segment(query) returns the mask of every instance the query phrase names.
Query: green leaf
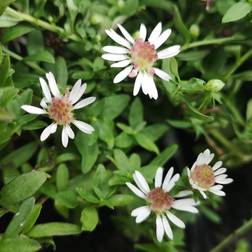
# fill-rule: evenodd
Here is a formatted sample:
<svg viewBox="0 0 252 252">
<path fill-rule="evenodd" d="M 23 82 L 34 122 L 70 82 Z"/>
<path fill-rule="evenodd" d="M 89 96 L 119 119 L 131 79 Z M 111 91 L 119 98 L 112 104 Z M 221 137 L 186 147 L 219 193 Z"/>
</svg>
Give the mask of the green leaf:
<svg viewBox="0 0 252 252">
<path fill-rule="evenodd" d="M 111 208 L 125 206 L 132 204 L 135 200 L 135 197 L 133 195 L 117 194 L 118 195 L 114 195 L 106 201 L 106 205 L 110 207 Z"/>
<path fill-rule="evenodd" d="M 82 224 L 82 230 L 85 231 L 89 231 L 89 232 L 93 231 L 96 227 L 99 221 L 99 218 L 98 213 L 96 208 L 92 207 L 87 207 L 83 209 L 81 213 L 81 217 L 80 220 Z"/>
<path fill-rule="evenodd" d="M 0 1 L 0 15 L 2 15 L 3 11 L 4 13 L 5 8 L 9 6 L 11 3 L 15 2 L 15 0 L 3 0 L 5 1 Z"/>
<path fill-rule="evenodd" d="M 89 144 L 90 141 L 92 136 L 86 134 L 80 133 L 79 133 L 75 139 L 75 144 L 78 150 L 82 157 L 81 164 L 81 169 L 83 173 L 88 173 L 91 169 L 95 163 L 98 157 L 99 152 L 99 148 L 97 144 L 97 143 L 90 145 Z"/>
<path fill-rule="evenodd" d="M 0 69 L 0 87 L 4 87 L 7 79 L 9 78 L 10 68 L 10 60 L 9 56 L 5 57 L 4 56 L 4 60 L 1 62 Z"/>
<path fill-rule="evenodd" d="M 126 0 L 123 7 L 122 12 L 124 15 L 129 16 L 130 16 L 137 12 L 139 4 L 139 0 Z"/>
<path fill-rule="evenodd" d="M 44 51 L 36 53 L 36 54 L 31 55 L 24 58 L 25 61 L 31 61 L 40 62 L 44 62 L 54 64 L 55 62 L 54 56 L 49 52 L 44 50 Z"/>
<path fill-rule="evenodd" d="M 237 2 L 229 8 L 225 14 L 222 19 L 222 23 L 224 23 L 233 22 L 241 19 L 248 15 L 251 12 L 252 8 L 251 4 L 250 4 L 246 2 Z"/>
<path fill-rule="evenodd" d="M 170 146 L 169 146 L 163 151 L 155 158 L 153 159 L 149 165 L 142 167 L 141 171 L 145 176 L 147 178 L 150 180 L 153 178 L 156 171 L 158 167 L 161 167 L 174 155 L 177 150 L 178 146 L 174 144 Z"/>
<path fill-rule="evenodd" d="M 115 96 L 111 96 L 104 98 L 104 107 L 102 115 L 103 115 L 103 118 L 112 120 L 120 115 L 124 109 L 125 109 L 129 102 L 129 98 L 130 99 L 128 95 L 113 95 Z"/>
<path fill-rule="evenodd" d="M 46 180 L 47 178 L 47 174 L 43 172 L 37 171 L 31 171 L 33 172 L 26 173 L 19 176 L 18 176 L 10 182 L 8 184 L 4 185 L 0 192 L 0 200 L 3 205 L 7 207 L 14 204 L 18 203 L 34 195 Z"/>
<path fill-rule="evenodd" d="M 33 198 L 29 198 L 22 203 L 17 212 L 12 219 L 7 228 L 4 235 L 4 238 L 14 238 L 18 236 L 23 229 L 25 224 L 26 224 L 27 219 L 30 215 L 34 207 L 35 201 L 35 199 Z"/>
<path fill-rule="evenodd" d="M 56 78 L 57 76 L 57 81 L 61 90 L 64 90 L 67 84 L 68 78 L 68 71 L 66 62 L 64 58 L 62 57 L 58 57 L 56 60 L 55 68 Z"/>
<path fill-rule="evenodd" d="M 34 29 L 33 27 L 25 25 L 19 25 L 8 29 L 1 37 L 1 41 L 2 43 L 6 43 L 13 40 L 26 34 L 30 32 Z"/>
<path fill-rule="evenodd" d="M 56 173 L 56 185 L 58 190 L 60 191 L 66 189 L 67 185 L 68 185 L 69 177 L 69 172 L 67 166 L 64 164 L 62 164 L 58 166 Z"/>
<path fill-rule="evenodd" d="M 5 165 L 10 165 L 15 168 L 19 167 L 31 158 L 36 151 L 37 149 L 38 144 L 37 142 L 34 142 L 27 144 L 13 151 L 2 159 L 2 164 Z"/>
<path fill-rule="evenodd" d="M 146 135 L 142 133 L 137 133 L 135 136 L 135 138 L 139 145 L 143 147 L 144 149 L 154 152 L 158 154 L 159 152 L 158 148 L 154 142 Z"/>
<path fill-rule="evenodd" d="M 68 223 L 54 222 L 50 222 L 52 223 L 39 224 L 34 226 L 32 230 L 28 233 L 29 237 L 38 238 L 44 237 L 59 236 L 73 235 L 80 234 L 81 232 L 81 230 L 79 226 L 72 224 Z"/>
<path fill-rule="evenodd" d="M 0 107 L 5 107 L 8 103 L 9 102 L 17 95 L 18 90 L 16 88 L 10 87 L 6 87 L 4 88 L 0 88 Z"/>
<path fill-rule="evenodd" d="M 133 102 L 130 108 L 129 117 L 129 122 L 130 126 L 134 129 L 136 129 L 137 126 L 142 123 L 144 119 L 143 116 L 143 106 L 139 98 L 136 98 Z"/>
<path fill-rule="evenodd" d="M 128 169 L 129 171 L 129 161 L 127 157 L 124 153 L 124 152 L 118 149 L 115 149 L 114 152 L 114 156 L 116 165 L 118 169 L 127 171 Z"/>
<path fill-rule="evenodd" d="M 41 248 L 40 244 L 35 240 L 27 238 L 28 237 L 20 237 L 16 238 L 9 238 L 0 240 L 0 251 L 3 252 L 35 252 L 40 250 Z"/>
</svg>

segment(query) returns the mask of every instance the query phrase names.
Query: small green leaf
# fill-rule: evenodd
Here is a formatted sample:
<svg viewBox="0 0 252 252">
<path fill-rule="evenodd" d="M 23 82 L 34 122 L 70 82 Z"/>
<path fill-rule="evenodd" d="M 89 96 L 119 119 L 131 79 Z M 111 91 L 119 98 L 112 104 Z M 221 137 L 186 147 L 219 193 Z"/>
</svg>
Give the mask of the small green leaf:
<svg viewBox="0 0 252 252">
<path fill-rule="evenodd" d="M 73 224 L 57 222 L 50 222 L 52 223 L 39 224 L 34 226 L 32 230 L 28 233 L 29 236 L 35 238 L 47 237 L 56 236 L 60 236 L 73 235 L 81 233 L 81 230 L 79 226 Z"/>
<path fill-rule="evenodd" d="M 36 54 L 31 55 L 24 58 L 25 61 L 31 61 L 40 62 L 44 62 L 54 64 L 55 62 L 54 56 L 49 52 L 44 50 L 44 51 L 36 53 Z"/>
<path fill-rule="evenodd" d="M 16 238 L 9 238 L 0 240 L 0 251 L 3 252 L 35 252 L 40 250 L 41 248 L 40 244 L 35 240 L 27 238 L 28 237 L 20 237 Z"/>
<path fill-rule="evenodd" d="M 133 102 L 130 108 L 129 119 L 129 123 L 132 128 L 135 129 L 138 125 L 142 123 L 144 119 L 143 118 L 143 107 L 141 102 L 139 98 L 136 98 Z"/>
<path fill-rule="evenodd" d="M 10 87 L 3 87 L 5 88 L 0 88 L 0 107 L 5 107 L 16 95 L 18 91 L 16 88 Z"/>
<path fill-rule="evenodd" d="M 144 149 L 154 152 L 158 154 L 159 152 L 158 148 L 154 142 L 146 135 L 142 133 L 137 133 L 135 136 L 135 138 L 139 145 L 143 147 Z"/>
<path fill-rule="evenodd" d="M 17 237 L 19 233 L 23 230 L 24 226 L 26 223 L 27 219 L 30 215 L 34 207 L 35 201 L 35 199 L 33 198 L 29 198 L 22 203 L 17 212 L 12 219 L 7 228 L 4 235 L 4 238 L 11 238 Z"/>
<path fill-rule="evenodd" d="M 57 188 L 59 191 L 63 190 L 67 187 L 69 179 L 69 172 L 67 166 L 64 164 L 62 164 L 58 166 L 56 173 L 56 184 Z"/>
<path fill-rule="evenodd" d="M 30 26 L 24 25 L 20 25 L 12 27 L 7 30 L 6 31 L 1 37 L 1 41 L 2 43 L 6 43 L 15 39 L 22 36 L 23 35 L 28 33 L 32 31 L 34 28 Z"/>
<path fill-rule="evenodd" d="M 0 200 L 3 205 L 7 207 L 14 204 L 18 203 L 34 195 L 46 180 L 47 178 L 47 174 L 43 172 L 37 171 L 31 171 L 33 172 L 26 173 L 16 177 L 12 181 L 5 185 L 3 187 L 0 192 Z"/>
<path fill-rule="evenodd" d="M 130 205 L 131 203 L 135 201 L 135 197 L 133 195 L 117 194 L 118 195 L 114 195 L 106 201 L 106 205 L 110 207 L 111 208 L 117 207 Z"/>
<path fill-rule="evenodd" d="M 11 3 L 15 2 L 15 0 L 3 0 L 5 1 L 0 1 L 0 15 L 2 15 L 3 11 L 4 13 L 5 8 L 9 6 Z"/>
<path fill-rule="evenodd" d="M 237 2 L 229 8 L 225 14 L 222 19 L 222 23 L 224 23 L 233 22 L 241 19 L 248 15 L 251 12 L 252 8 L 251 4 L 250 4 L 246 2 Z"/>
<path fill-rule="evenodd" d="M 174 144 L 174 145 L 169 146 L 163 151 L 155 158 L 153 159 L 149 165 L 142 167 L 141 171 L 145 176 L 147 178 L 150 180 L 153 178 L 156 171 L 158 167 L 162 167 L 175 153 L 177 150 L 178 146 Z"/>
<path fill-rule="evenodd" d="M 93 231 L 96 227 L 99 221 L 99 218 L 98 213 L 96 208 L 92 207 L 87 207 L 83 209 L 81 213 L 81 220 L 80 218 L 82 225 L 82 230 L 85 231 L 89 231 L 89 232 Z"/>
</svg>

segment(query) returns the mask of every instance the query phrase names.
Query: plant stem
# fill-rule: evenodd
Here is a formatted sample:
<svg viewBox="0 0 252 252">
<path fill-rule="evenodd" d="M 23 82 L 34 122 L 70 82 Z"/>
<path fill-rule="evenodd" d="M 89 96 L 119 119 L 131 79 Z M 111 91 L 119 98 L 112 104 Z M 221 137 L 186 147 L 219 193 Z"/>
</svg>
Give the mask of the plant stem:
<svg viewBox="0 0 252 252">
<path fill-rule="evenodd" d="M 193 48 L 202 46 L 211 45 L 216 45 L 223 44 L 229 42 L 234 42 L 234 41 L 238 42 L 242 40 L 242 38 L 241 37 L 233 36 L 232 37 L 220 38 L 209 39 L 209 40 L 196 41 L 189 44 L 184 45 L 181 50 L 182 51 L 184 51 Z"/>
<path fill-rule="evenodd" d="M 7 48 L 5 47 L 3 47 L 3 51 L 11 57 L 19 61 L 22 61 L 28 66 L 30 67 L 36 71 L 40 74 L 44 74 L 46 72 L 36 64 L 32 62 L 24 61 L 23 61 L 23 57 L 13 52 Z"/>
<path fill-rule="evenodd" d="M 48 30 L 58 34 L 59 35 L 65 38 L 78 42 L 82 42 L 82 39 L 75 34 L 70 34 L 66 33 L 64 29 L 56 25 L 52 24 L 49 23 L 40 19 L 34 17 L 28 14 L 20 12 L 15 10 L 10 7 L 7 7 L 6 9 L 6 13 L 10 16 L 17 18 L 30 23 L 36 26 L 38 26 L 46 30 Z"/>
<path fill-rule="evenodd" d="M 234 65 L 224 77 L 224 80 L 228 80 L 233 73 L 245 62 L 248 58 L 252 56 L 252 49 L 250 49 L 250 50 L 237 60 L 236 64 L 234 64 Z"/>
<path fill-rule="evenodd" d="M 249 232 L 252 230 L 252 217 L 251 219 L 245 222 L 242 226 L 237 229 L 222 241 L 215 247 L 209 252 L 218 252 L 222 251 L 226 248 L 230 246 L 230 245 L 234 243 L 240 238 L 244 236 Z"/>
</svg>

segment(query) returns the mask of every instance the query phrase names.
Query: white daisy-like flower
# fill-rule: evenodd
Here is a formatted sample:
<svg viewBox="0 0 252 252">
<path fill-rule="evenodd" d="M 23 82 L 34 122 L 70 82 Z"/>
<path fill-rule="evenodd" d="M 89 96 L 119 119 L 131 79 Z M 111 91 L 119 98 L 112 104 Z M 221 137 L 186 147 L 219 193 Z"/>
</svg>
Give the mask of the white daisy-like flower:
<svg viewBox="0 0 252 252">
<path fill-rule="evenodd" d="M 196 207 L 197 203 L 191 198 L 183 198 L 193 193 L 190 191 L 182 191 L 174 196 L 171 195 L 170 192 L 173 188 L 180 177 L 179 173 L 173 176 L 174 168 L 170 168 L 163 181 L 163 168 L 159 167 L 156 172 L 155 179 L 155 188 L 151 190 L 143 175 L 138 171 L 134 171 L 133 178 L 137 186 L 136 186 L 131 183 L 126 183 L 130 190 L 139 197 L 145 200 L 146 204 L 142 206 L 135 209 L 131 212 L 131 216 L 136 217 L 136 223 L 140 223 L 147 219 L 153 211 L 156 215 L 156 234 L 158 241 L 162 241 L 165 232 L 169 239 L 173 239 L 173 233 L 170 226 L 169 221 L 181 228 L 185 228 L 184 222 L 174 215 L 171 211 L 172 209 L 190 212 L 193 213 L 199 213 Z"/>
<path fill-rule="evenodd" d="M 102 48 L 106 53 L 102 55 L 103 59 L 116 62 L 110 66 L 116 68 L 125 68 L 116 75 L 113 81 L 114 83 L 118 83 L 125 79 L 128 76 L 132 78 L 136 77 L 133 91 L 133 95 L 136 96 L 139 92 L 140 88 L 142 88 L 143 93 L 151 98 L 158 99 L 158 93 L 153 77 L 154 74 L 166 81 L 170 80 L 171 78 L 167 73 L 158 68 L 152 67 L 157 60 L 162 59 L 170 58 L 176 55 L 180 52 L 180 45 L 175 45 L 162 50 L 158 52 L 157 49 L 168 39 L 171 34 L 171 29 L 168 29 L 162 32 L 162 25 L 160 21 L 153 30 L 148 39 L 146 41 L 147 29 L 143 23 L 140 27 L 139 38 L 135 39 L 128 33 L 122 25 L 118 24 L 118 27 L 124 37 L 121 36 L 112 29 L 106 31 L 107 35 L 113 40 L 121 46 L 106 46 Z"/>
<path fill-rule="evenodd" d="M 74 132 L 70 126 L 70 124 L 73 124 L 83 132 L 87 134 L 91 134 L 94 130 L 92 126 L 84 122 L 75 119 L 73 111 L 84 107 L 94 102 L 96 98 L 94 97 L 90 97 L 80 100 L 86 89 L 87 84 L 82 84 L 81 80 L 77 81 L 70 92 L 67 91 L 63 96 L 59 90 L 53 73 L 49 72 L 46 76 L 48 83 L 42 78 L 39 78 L 41 87 L 43 92 L 44 96 L 40 103 L 41 108 L 29 105 L 25 105 L 21 106 L 22 109 L 31 114 L 35 114 L 39 115 L 44 114 L 48 116 L 53 122 L 43 130 L 39 140 L 43 141 L 46 140 L 50 135 L 56 132 L 58 126 L 63 126 L 62 133 L 62 143 L 64 147 L 67 147 L 69 139 L 74 139 L 75 135 Z"/>
<path fill-rule="evenodd" d="M 187 168 L 187 172 L 191 186 L 195 189 L 198 190 L 205 199 L 207 198 L 206 192 L 210 192 L 216 195 L 221 196 L 225 196 L 225 192 L 222 192 L 223 184 L 228 184 L 233 182 L 233 179 L 227 177 L 228 175 L 224 173 L 228 170 L 222 167 L 222 161 L 218 161 L 212 166 L 209 165 L 211 161 L 212 161 L 214 157 L 214 153 L 211 153 L 209 149 L 207 149 L 198 155 L 197 159 L 193 165 L 191 169 Z"/>
</svg>

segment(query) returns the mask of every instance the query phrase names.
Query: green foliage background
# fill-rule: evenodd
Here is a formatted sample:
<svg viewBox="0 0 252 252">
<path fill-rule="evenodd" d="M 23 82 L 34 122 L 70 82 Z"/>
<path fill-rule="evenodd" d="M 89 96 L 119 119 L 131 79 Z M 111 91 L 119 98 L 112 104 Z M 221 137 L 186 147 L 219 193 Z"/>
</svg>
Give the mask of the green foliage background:
<svg viewBox="0 0 252 252">
<path fill-rule="evenodd" d="M 147 223 L 141 227 L 135 224 L 128 213 L 137 202 L 134 196 L 129 194 L 124 184 L 129 181 L 134 170 L 140 169 L 151 183 L 157 167 L 164 164 L 174 155 L 178 148 L 176 128 L 192 135 L 195 140 L 188 151 L 193 154 L 192 149 L 199 150 L 208 145 L 223 159 L 228 167 L 236 167 L 252 161 L 252 99 L 246 88 L 252 80 L 251 60 L 252 53 L 251 44 L 251 1 L 216 0 L 207 12 L 202 1 L 134 0 L 101 0 L 97 1 L 85 0 L 13 0 L 0 2 L 0 120 L 0 166 L 2 175 L 0 197 L 0 217 L 13 212 L 13 217 L 1 235 L 0 252 L 28 252 L 39 251 L 42 246 L 53 244 L 52 237 L 92 232 L 103 220 L 99 218 L 99 209 L 103 207 L 118 208 L 120 213 L 115 219 L 124 235 L 137 242 L 139 237 L 144 236 L 149 238 L 150 244 L 136 244 L 136 249 L 144 251 L 179 251 L 184 245 L 184 231 L 175 230 L 175 240 L 161 243 L 156 243 L 154 232 Z M 113 42 L 105 35 L 104 29 L 114 27 L 121 22 L 134 35 L 141 23 L 146 23 L 149 33 L 160 20 L 164 27 L 171 27 L 174 32 L 167 44 L 180 44 L 183 50 L 177 57 L 163 61 L 160 67 L 172 76 L 172 80 L 168 82 L 157 81 L 160 99 L 156 102 L 141 96 L 136 98 L 132 96 L 133 83 L 130 79 L 118 85 L 112 84 L 112 77 L 117 71 L 109 68 L 108 64 L 101 59 L 102 47 Z M 24 113 L 19 106 L 26 104 L 37 105 L 42 94 L 37 79 L 48 71 L 55 73 L 61 92 L 80 78 L 88 83 L 87 93 L 97 96 L 97 101 L 91 106 L 78 113 L 79 118 L 91 123 L 97 129 L 91 136 L 78 132 L 74 141 L 65 149 L 61 146 L 60 137 L 56 134 L 43 143 L 39 142 L 39 135 L 46 122 L 43 118 Z M 55 210 L 64 217 L 65 222 L 36 223 L 41 211 L 48 201 L 53 202 Z M 219 222 L 219 217 L 205 206 L 204 212 L 212 221 Z M 217 87 L 215 79 L 221 79 L 225 84 L 222 90 Z"/>
</svg>

